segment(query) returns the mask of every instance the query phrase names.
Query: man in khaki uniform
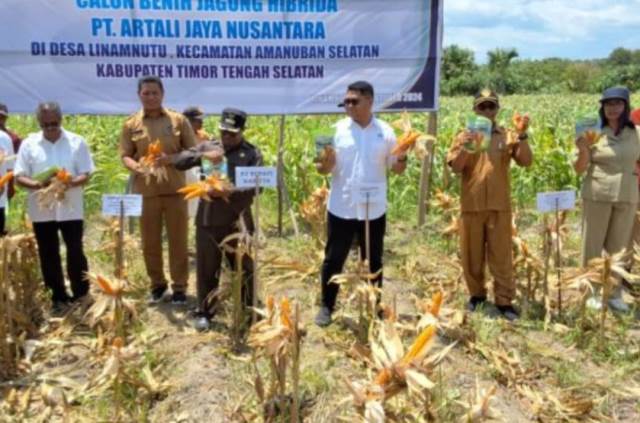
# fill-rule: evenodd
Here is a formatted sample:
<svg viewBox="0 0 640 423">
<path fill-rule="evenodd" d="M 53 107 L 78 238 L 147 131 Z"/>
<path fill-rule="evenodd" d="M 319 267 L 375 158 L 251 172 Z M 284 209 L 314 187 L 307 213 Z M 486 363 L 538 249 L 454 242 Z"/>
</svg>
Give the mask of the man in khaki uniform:
<svg viewBox="0 0 640 423">
<path fill-rule="evenodd" d="M 143 195 L 142 215 L 140 221 L 143 254 L 148 275 L 151 282 L 151 303 L 159 302 L 163 299 L 167 286 L 163 267 L 162 244 L 162 227 L 166 226 L 169 248 L 170 273 L 172 281 L 173 304 L 185 304 L 188 276 L 188 217 L 187 204 L 177 190 L 185 186 L 185 175 L 171 164 L 174 156 L 182 151 L 195 146 L 196 142 L 195 135 L 188 121 L 182 114 L 166 109 L 162 105 L 164 90 L 162 82 L 159 78 L 149 76 L 138 80 L 138 95 L 142 105 L 142 109 L 128 118 L 123 127 L 120 140 L 122 163 L 134 174 L 133 191 Z M 166 167 L 168 178 L 159 182 L 156 178 L 152 178 L 147 182 L 140 172 L 139 160 L 147 153 L 148 146 L 158 139 L 162 146 L 162 154 L 155 164 Z"/>
<path fill-rule="evenodd" d="M 494 279 L 494 293 L 496 306 L 505 318 L 513 320 L 519 316 L 511 304 L 515 294 L 515 283 L 513 277 L 512 261 L 510 183 L 509 169 L 512 158 L 519 166 L 528 167 L 532 162 L 532 153 L 528 144 L 526 132 L 509 138 L 506 129 L 497 125 L 495 120 L 499 110 L 498 96 L 490 90 L 484 90 L 475 96 L 473 111 L 478 115 L 486 117 L 493 122 L 491 139 L 485 151 L 472 151 L 466 146 L 474 140 L 474 135 L 465 130 L 457 135 L 447 157 L 447 161 L 455 173 L 461 174 L 461 219 L 460 242 L 463 270 L 471 298 L 468 305 L 469 310 L 473 311 L 486 301 L 487 295 L 484 278 L 485 256 Z"/>
</svg>

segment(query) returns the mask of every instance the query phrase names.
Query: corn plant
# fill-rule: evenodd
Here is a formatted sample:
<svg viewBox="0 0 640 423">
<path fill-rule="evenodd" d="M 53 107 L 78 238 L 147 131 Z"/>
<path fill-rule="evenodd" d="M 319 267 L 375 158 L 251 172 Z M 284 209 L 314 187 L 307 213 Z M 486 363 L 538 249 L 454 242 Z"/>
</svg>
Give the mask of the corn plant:
<svg viewBox="0 0 640 423">
<path fill-rule="evenodd" d="M 85 315 L 90 326 L 95 327 L 100 326 L 103 331 L 109 334 L 114 338 L 127 339 L 129 326 L 137 314 L 135 307 L 132 301 L 123 297 L 126 292 L 126 281 L 115 279 L 111 280 L 95 274 L 90 273 L 86 276 L 99 287 L 99 294 L 95 301 L 87 311 Z"/>
<path fill-rule="evenodd" d="M 24 339 L 37 333 L 42 314 L 42 303 L 40 299 L 40 288 L 39 277 L 34 269 L 37 269 L 37 255 L 34 237 L 30 235 L 15 235 L 3 237 L 0 241 L 0 357 L 4 363 L 0 368 L 0 378 L 7 378 L 16 374 L 22 353 Z"/>
<path fill-rule="evenodd" d="M 302 337 L 306 334 L 299 321 L 299 306 L 296 305 L 295 314 L 292 313 L 291 305 L 287 297 L 283 297 L 277 306 L 274 297 L 268 296 L 266 303 L 266 308 L 258 311 L 263 319 L 251 327 L 248 343 L 254 350 L 253 363 L 256 374 L 254 385 L 258 399 L 263 408 L 265 421 L 269 422 L 286 415 L 290 416 L 291 422 L 299 422 L 299 400 L 300 356 Z M 257 362 L 258 358 L 264 358 L 269 364 L 271 378 L 269 386 L 265 392 L 262 376 L 258 369 Z M 288 384 L 288 374 L 291 379 Z"/>
<path fill-rule="evenodd" d="M 358 315 L 356 329 L 356 337 L 360 343 L 365 344 L 369 338 L 372 325 L 378 314 L 378 305 L 380 301 L 381 293 L 381 289 L 373 284 L 377 277 L 382 273 L 382 269 L 375 273 L 370 273 L 368 262 L 360 260 L 356 263 L 354 271 L 334 275 L 329 282 L 350 288 L 352 292 L 349 296 L 347 302 L 356 305 Z"/>
</svg>

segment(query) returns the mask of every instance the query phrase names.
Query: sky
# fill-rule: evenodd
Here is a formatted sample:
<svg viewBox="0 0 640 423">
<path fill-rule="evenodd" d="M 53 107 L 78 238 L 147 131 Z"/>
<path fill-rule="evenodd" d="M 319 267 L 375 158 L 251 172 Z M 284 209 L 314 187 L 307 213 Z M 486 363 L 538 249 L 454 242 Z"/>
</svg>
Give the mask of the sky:
<svg viewBox="0 0 640 423">
<path fill-rule="evenodd" d="M 538 59 L 548 57 L 579 59 L 606 58 L 615 47 L 624 47 L 632 49 L 640 49 L 640 0 L 490 0 L 486 1 L 470 0 L 444 0 L 444 28 L 443 43 L 445 47 L 454 44 L 474 50 L 477 62 L 486 63 L 486 52 L 496 48 L 516 48 L 521 59 Z"/>
</svg>

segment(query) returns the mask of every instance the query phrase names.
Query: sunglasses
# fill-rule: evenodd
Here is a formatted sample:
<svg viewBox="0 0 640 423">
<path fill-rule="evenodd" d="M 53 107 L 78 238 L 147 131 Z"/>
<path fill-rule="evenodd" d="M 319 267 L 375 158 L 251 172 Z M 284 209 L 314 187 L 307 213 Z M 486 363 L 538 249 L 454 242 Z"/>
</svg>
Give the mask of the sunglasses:
<svg viewBox="0 0 640 423">
<path fill-rule="evenodd" d="M 477 106 L 478 110 L 495 110 L 496 108 L 496 103 L 486 102 L 485 103 L 481 103 L 481 104 Z"/>
<path fill-rule="evenodd" d="M 54 122 L 44 122 L 40 124 L 40 127 L 43 129 L 54 129 L 60 127 L 61 123 L 60 121 L 56 121 Z"/>
<path fill-rule="evenodd" d="M 343 104 L 345 106 L 356 106 L 359 104 L 360 100 L 358 99 L 354 99 L 348 98 L 350 99 L 344 99 Z"/>
</svg>

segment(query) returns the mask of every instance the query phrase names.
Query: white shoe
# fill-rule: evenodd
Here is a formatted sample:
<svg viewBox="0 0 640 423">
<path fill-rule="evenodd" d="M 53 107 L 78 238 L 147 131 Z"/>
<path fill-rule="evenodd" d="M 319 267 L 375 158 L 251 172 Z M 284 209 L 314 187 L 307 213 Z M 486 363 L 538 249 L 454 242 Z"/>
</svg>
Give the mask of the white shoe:
<svg viewBox="0 0 640 423">
<path fill-rule="evenodd" d="M 601 310 L 602 306 L 602 303 L 601 298 L 593 296 L 587 300 L 586 305 L 589 308 L 593 310 Z"/>
<path fill-rule="evenodd" d="M 620 298 L 611 298 L 613 299 L 609 299 L 608 304 L 611 309 L 618 312 L 625 313 L 629 312 L 630 310 L 629 306 Z"/>
</svg>

